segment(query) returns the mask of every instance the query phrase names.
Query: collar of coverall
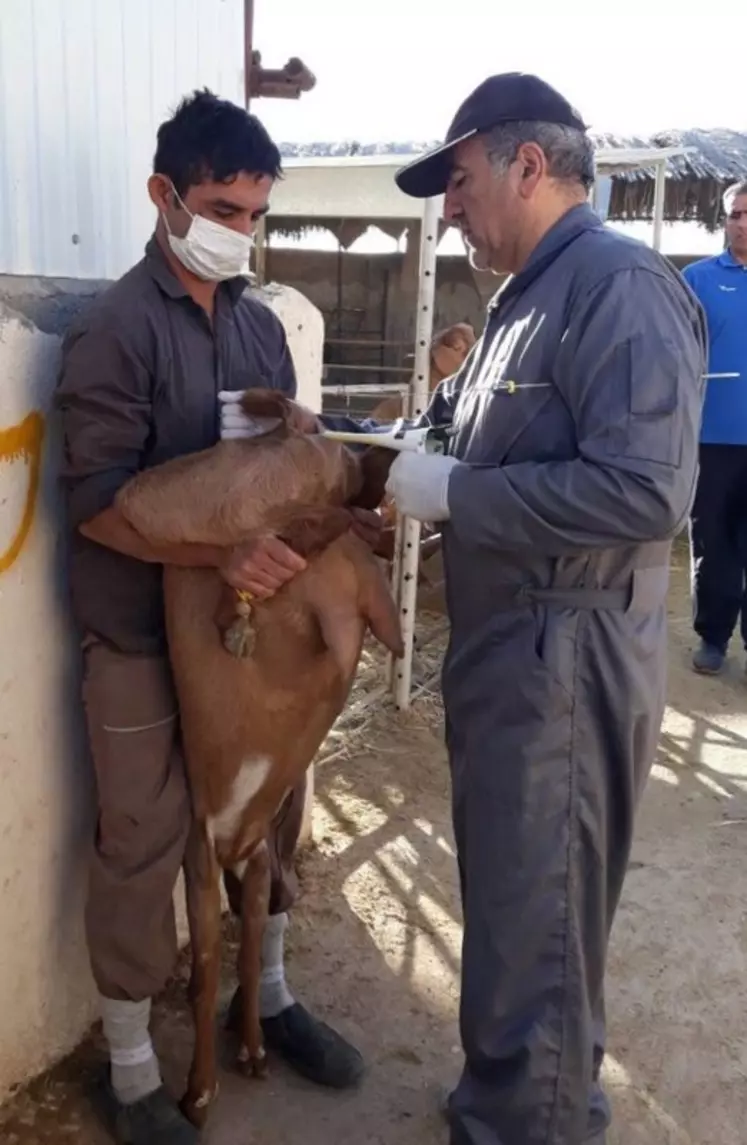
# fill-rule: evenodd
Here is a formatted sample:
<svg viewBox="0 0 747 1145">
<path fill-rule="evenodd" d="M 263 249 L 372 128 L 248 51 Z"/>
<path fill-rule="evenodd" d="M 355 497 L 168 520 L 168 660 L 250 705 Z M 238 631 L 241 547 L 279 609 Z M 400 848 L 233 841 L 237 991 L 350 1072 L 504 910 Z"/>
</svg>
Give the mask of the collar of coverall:
<svg viewBox="0 0 747 1145">
<path fill-rule="evenodd" d="M 506 302 L 508 298 L 523 291 L 574 241 L 589 230 L 600 229 L 603 225 L 601 219 L 587 203 L 582 203 L 570 208 L 550 229 L 543 237 L 535 248 L 526 264 L 518 274 L 509 277 L 501 285 L 487 305 L 488 314 Z"/>
</svg>

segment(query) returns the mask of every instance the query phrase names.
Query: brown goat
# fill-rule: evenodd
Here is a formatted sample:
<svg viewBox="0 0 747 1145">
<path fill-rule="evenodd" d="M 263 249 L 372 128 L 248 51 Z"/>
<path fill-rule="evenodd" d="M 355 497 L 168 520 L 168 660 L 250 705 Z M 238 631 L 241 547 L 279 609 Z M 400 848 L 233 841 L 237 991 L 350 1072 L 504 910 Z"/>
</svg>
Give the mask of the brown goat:
<svg viewBox="0 0 747 1145">
<path fill-rule="evenodd" d="M 308 561 L 308 566 L 270 600 L 251 602 L 254 644 L 249 656 L 240 660 L 226 651 L 216 620 L 237 598 L 215 569 L 163 568 L 169 650 L 180 706 L 183 743 L 193 802 L 194 820 L 185 867 L 192 960 L 191 992 L 196 1042 L 183 1109 L 194 1125 L 202 1125 L 217 1091 L 215 1023 L 220 961 L 220 869 L 228 871 L 240 882 L 242 940 L 238 966 L 243 1005 L 239 1067 L 248 1074 L 262 1074 L 266 1066 L 259 1015 L 261 942 L 268 912 L 269 886 L 268 830 L 287 794 L 298 784 L 349 695 L 367 628 L 395 655 L 403 654 L 398 616 L 381 567 L 373 553 L 350 529 L 350 506 L 375 507 L 380 500 L 392 455 L 378 449 L 359 456 L 337 442 L 299 432 L 294 423 L 292 402 L 271 391 L 253 391 L 244 397 L 245 410 L 253 417 L 275 417 L 276 427 L 259 438 L 221 442 L 211 449 L 176 460 L 137 475 L 121 491 L 116 502 L 131 525 L 152 544 L 195 542 L 229 547 L 266 531 L 276 532 Z"/>
</svg>

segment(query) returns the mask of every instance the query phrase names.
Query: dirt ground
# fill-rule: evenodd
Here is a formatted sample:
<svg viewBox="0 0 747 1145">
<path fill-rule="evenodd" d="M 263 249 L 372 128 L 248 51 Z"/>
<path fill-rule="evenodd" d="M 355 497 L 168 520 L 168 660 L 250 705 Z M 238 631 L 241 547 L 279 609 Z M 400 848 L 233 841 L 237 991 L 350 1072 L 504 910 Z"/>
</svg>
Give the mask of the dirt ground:
<svg viewBox="0 0 747 1145">
<path fill-rule="evenodd" d="M 248 1083 L 230 1071 L 230 1044 L 222 1039 L 226 1069 L 206 1140 L 211 1145 L 443 1145 L 447 1135 L 438 1113 L 437 1087 L 454 1079 L 461 1065 L 456 1020 L 460 919 L 449 819 L 448 786 L 438 703 L 427 691 L 411 712 L 398 718 L 379 703 L 343 737 L 333 740 L 317 773 L 316 844 L 302 859 L 302 893 L 290 931 L 289 974 L 296 994 L 349 1035 L 365 1053 L 370 1069 L 361 1091 L 348 1095 L 316 1091 L 275 1063 L 268 1081 Z M 632 864 L 614 932 L 609 968 L 609 1055 L 605 1074 L 616 1114 L 608 1145 L 741 1145 L 747 1121 L 747 685 L 738 653 L 726 678 L 710 681 L 693 676 L 689 667 L 691 637 L 684 553 L 678 549 L 671 598 L 670 702 L 659 754 L 642 810 Z M 0 1139 L 6 1145 L 104 1145 L 107 1141 L 83 1098 L 83 1086 L 101 1051 L 94 1038 L 67 1062 L 14 1099 L 0 1114 Z M 157 1009 L 156 1036 L 170 1084 L 182 1086 L 189 1054 L 190 1025 L 184 1002 L 184 965 Z M 233 932 L 227 923 L 224 1002 L 232 989 Z M 434 667 L 437 646 L 421 657 L 420 670 Z"/>
</svg>

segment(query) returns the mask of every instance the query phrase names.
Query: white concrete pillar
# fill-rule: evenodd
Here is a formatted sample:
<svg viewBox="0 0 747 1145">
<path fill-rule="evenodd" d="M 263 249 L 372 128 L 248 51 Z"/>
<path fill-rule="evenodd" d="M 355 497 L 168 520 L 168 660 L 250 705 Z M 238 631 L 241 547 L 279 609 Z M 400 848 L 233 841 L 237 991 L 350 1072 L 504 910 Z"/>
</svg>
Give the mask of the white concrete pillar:
<svg viewBox="0 0 747 1145">
<path fill-rule="evenodd" d="M 59 359 L 60 338 L 43 332 L 0 302 L 0 713 L 0 1014 L 0 1101 L 14 1084 L 40 1072 L 73 1048 L 95 1018 L 95 999 L 84 938 L 83 915 L 87 858 L 93 831 L 92 782 L 84 746 L 75 637 L 70 626 L 63 558 L 64 519 L 56 486 L 59 451 L 50 410 Z"/>
<path fill-rule="evenodd" d="M 324 321 L 321 311 L 304 295 L 294 288 L 274 283 L 270 283 L 257 290 L 257 296 L 277 314 L 284 326 L 295 368 L 298 384 L 298 400 L 316 412 L 322 412 L 322 372 L 324 337 Z"/>
</svg>

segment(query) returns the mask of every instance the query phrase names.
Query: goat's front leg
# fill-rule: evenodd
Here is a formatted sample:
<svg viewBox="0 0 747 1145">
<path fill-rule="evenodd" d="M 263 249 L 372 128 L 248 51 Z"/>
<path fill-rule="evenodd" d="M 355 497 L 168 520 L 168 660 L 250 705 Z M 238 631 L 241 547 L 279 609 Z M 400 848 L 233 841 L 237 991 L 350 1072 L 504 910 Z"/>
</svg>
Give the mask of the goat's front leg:
<svg viewBox="0 0 747 1145">
<path fill-rule="evenodd" d="M 192 953 L 192 972 L 189 992 L 193 1011 L 195 1044 L 186 1094 L 180 1106 L 185 1115 L 196 1127 L 202 1127 L 206 1121 L 209 1107 L 215 1098 L 218 1090 L 216 1059 L 215 1022 L 219 987 L 221 906 L 218 863 L 204 823 L 196 822 L 192 828 L 184 863 L 187 906 Z"/>
<path fill-rule="evenodd" d="M 241 920 L 241 941 L 239 955 L 238 974 L 242 997 L 242 1042 L 238 1057 L 240 1070 L 247 1075 L 261 1077 L 266 1073 L 266 1058 L 260 1022 L 260 984 L 262 953 L 262 942 L 269 909 L 270 885 L 270 862 L 267 844 L 263 841 L 254 851 L 247 861 L 242 883 Z"/>
</svg>

